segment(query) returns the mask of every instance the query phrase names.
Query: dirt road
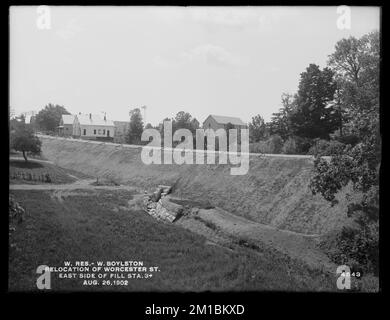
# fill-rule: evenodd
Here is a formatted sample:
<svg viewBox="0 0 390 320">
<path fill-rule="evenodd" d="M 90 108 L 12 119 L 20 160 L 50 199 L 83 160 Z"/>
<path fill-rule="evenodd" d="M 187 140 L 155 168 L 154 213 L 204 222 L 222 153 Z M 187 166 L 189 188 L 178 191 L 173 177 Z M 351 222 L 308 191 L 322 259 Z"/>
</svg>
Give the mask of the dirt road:
<svg viewBox="0 0 390 320">
<path fill-rule="evenodd" d="M 83 180 L 77 180 L 76 182 L 69 184 L 35 184 L 37 185 L 29 184 L 15 184 L 9 185 L 10 190 L 77 190 L 75 189 L 98 190 L 136 190 L 136 188 L 131 186 L 121 185 L 117 186 L 105 185 L 91 185 L 91 183 L 96 182 L 96 179 L 85 179 Z"/>
</svg>

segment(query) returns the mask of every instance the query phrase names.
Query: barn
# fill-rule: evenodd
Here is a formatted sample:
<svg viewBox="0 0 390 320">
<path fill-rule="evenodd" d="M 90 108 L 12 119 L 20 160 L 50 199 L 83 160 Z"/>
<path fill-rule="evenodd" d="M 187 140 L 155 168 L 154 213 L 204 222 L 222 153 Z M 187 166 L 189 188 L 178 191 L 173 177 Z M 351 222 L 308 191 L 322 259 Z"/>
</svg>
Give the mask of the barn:
<svg viewBox="0 0 390 320">
<path fill-rule="evenodd" d="M 230 128 L 241 129 L 243 129 L 247 127 L 247 126 L 241 119 L 237 117 L 223 116 L 213 115 L 209 115 L 203 123 L 203 129 L 212 129 L 216 131 L 217 130 L 222 128 L 223 129 L 228 129 L 228 124 L 232 124 L 230 125 L 234 126 Z"/>
</svg>

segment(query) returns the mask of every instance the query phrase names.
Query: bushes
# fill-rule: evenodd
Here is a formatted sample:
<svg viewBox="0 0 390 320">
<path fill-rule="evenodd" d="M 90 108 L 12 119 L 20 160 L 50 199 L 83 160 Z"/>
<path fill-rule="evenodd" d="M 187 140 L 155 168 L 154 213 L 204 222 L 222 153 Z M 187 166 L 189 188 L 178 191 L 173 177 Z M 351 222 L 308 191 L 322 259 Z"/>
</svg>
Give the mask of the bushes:
<svg viewBox="0 0 390 320">
<path fill-rule="evenodd" d="M 284 154 L 297 154 L 297 144 L 294 138 L 289 137 L 285 142 L 283 145 L 282 152 Z"/>
<path fill-rule="evenodd" d="M 284 142 L 279 135 L 272 135 L 267 140 L 251 143 L 249 147 L 250 151 L 254 153 L 277 154 L 289 154 L 306 155 L 306 154 L 318 156 L 330 156 L 342 153 L 346 145 L 336 140 L 332 140 L 314 139 L 316 140 L 294 136 L 289 137 Z"/>
<path fill-rule="evenodd" d="M 257 153 L 274 154 L 278 154 L 282 153 L 283 143 L 283 142 L 282 138 L 278 135 L 271 135 L 267 140 L 254 143 L 250 144 L 250 152 Z"/>
<path fill-rule="evenodd" d="M 283 142 L 282 138 L 278 135 L 272 135 L 267 141 L 267 143 L 271 151 L 270 153 L 277 154 L 281 153 L 283 146 Z"/>
<path fill-rule="evenodd" d="M 249 151 L 252 153 L 265 153 L 266 147 L 265 141 L 261 141 L 254 143 L 250 143 L 249 146 Z"/>
<path fill-rule="evenodd" d="M 377 156 L 377 151 L 378 145 L 371 140 L 367 139 L 351 148 L 342 146 L 336 143 L 332 146 L 334 150 L 338 148 L 343 148 L 343 153 L 332 156 L 331 161 L 327 163 L 324 159 L 317 158 L 314 164 L 316 172 L 312 178 L 310 184 L 310 188 L 314 194 L 319 193 L 328 201 L 334 201 L 336 193 L 351 182 L 354 191 L 362 192 L 362 196 L 359 200 L 346 197 L 348 205 L 347 212 L 348 217 L 353 217 L 356 227 L 354 228 L 345 228 L 339 233 L 336 248 L 329 254 L 333 261 L 340 264 L 356 264 L 362 268 L 367 272 L 372 272 L 376 275 L 378 274 L 379 238 L 379 183 L 378 185 L 380 157 Z"/>
<path fill-rule="evenodd" d="M 347 265 L 354 269 L 361 268 L 366 273 L 372 272 L 377 277 L 379 270 L 379 224 L 376 222 L 369 222 L 366 226 L 357 228 L 345 227 L 339 232 L 332 235 L 324 240 L 321 244 L 321 246 L 332 260 L 339 265 Z"/>
<path fill-rule="evenodd" d="M 316 140 L 314 144 L 309 148 L 308 154 L 318 156 L 316 155 L 323 156 L 330 156 L 338 154 L 341 154 L 345 147 L 345 144 L 335 140 L 327 141 L 329 140 L 325 140 L 319 139 L 321 140 Z"/>
<path fill-rule="evenodd" d="M 261 141 L 255 143 L 251 143 L 249 147 L 250 152 L 256 153 L 275 154 L 300 154 L 305 155 L 308 151 L 312 144 L 312 140 L 295 136 L 291 137 L 284 141 L 279 135 L 271 135 L 267 140 Z"/>
</svg>

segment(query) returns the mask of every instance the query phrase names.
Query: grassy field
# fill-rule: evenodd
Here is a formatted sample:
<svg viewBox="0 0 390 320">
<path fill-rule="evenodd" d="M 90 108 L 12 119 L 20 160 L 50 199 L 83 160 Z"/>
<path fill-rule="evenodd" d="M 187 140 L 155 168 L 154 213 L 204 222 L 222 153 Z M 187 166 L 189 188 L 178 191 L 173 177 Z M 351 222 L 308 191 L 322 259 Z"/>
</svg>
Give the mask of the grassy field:
<svg viewBox="0 0 390 320">
<path fill-rule="evenodd" d="M 34 184 L 51 183 L 58 184 L 71 183 L 77 180 L 75 177 L 80 178 L 85 178 L 89 177 L 73 170 L 68 169 L 64 169 L 46 162 L 40 161 L 30 160 L 27 162 L 22 159 L 11 159 L 9 165 L 9 171 L 10 183 L 25 184 Z M 50 182 L 46 181 L 47 174 L 50 178 Z"/>
<path fill-rule="evenodd" d="M 66 261 L 82 261 L 137 260 L 144 261 L 145 265 L 158 266 L 161 271 L 149 279 L 130 279 L 128 286 L 105 287 L 81 286 L 81 280 L 52 278 L 52 290 L 99 290 L 164 291 L 245 290 L 318 291 L 335 289 L 335 279 L 319 270 L 310 270 L 306 266 L 295 263 L 286 257 L 271 251 L 258 252 L 238 245 L 232 249 L 209 244 L 206 238 L 174 225 L 160 223 L 142 211 L 129 208 L 127 203 L 133 197 L 129 191 L 78 190 L 67 194 L 60 201 L 48 191 L 11 191 L 15 198 L 26 210 L 25 220 L 18 225 L 10 240 L 17 247 L 10 249 L 9 264 L 9 289 L 13 291 L 36 290 L 36 269 L 39 265 L 60 266 Z"/>
</svg>

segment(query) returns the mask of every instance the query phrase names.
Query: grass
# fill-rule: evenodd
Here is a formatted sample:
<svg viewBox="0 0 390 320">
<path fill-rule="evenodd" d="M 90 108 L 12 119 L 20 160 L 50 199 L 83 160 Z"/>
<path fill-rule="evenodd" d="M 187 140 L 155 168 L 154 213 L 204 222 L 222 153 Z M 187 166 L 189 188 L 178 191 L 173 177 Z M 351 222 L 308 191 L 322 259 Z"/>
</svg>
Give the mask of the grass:
<svg viewBox="0 0 390 320">
<path fill-rule="evenodd" d="M 202 201 L 198 201 L 185 199 L 181 199 L 171 198 L 170 201 L 177 204 L 181 205 L 185 207 L 196 207 L 202 209 L 212 209 L 215 207 L 211 205 L 209 201 L 206 200 Z"/>
<path fill-rule="evenodd" d="M 19 224 L 10 241 L 16 244 L 16 249 L 11 249 L 9 257 L 9 289 L 13 291 L 25 291 L 36 290 L 36 269 L 39 265 L 60 266 L 66 261 L 110 261 L 141 260 L 148 266 L 157 266 L 162 270 L 150 279 L 130 279 L 128 286 L 106 287 L 82 286 L 79 279 L 59 279 L 53 276 L 51 281 L 53 290 L 119 290 L 142 291 L 179 291 L 262 290 L 301 291 L 334 290 L 335 280 L 320 272 L 313 272 L 304 266 L 289 265 L 285 257 L 265 251 L 260 254 L 249 249 L 235 247 L 234 251 L 218 246 L 210 246 L 204 237 L 192 233 L 175 225 L 160 223 L 140 210 L 124 209 L 132 196 L 128 191 L 84 191 L 72 192 L 60 202 L 47 191 L 11 191 L 15 198 L 26 210 L 25 220 Z"/>
<path fill-rule="evenodd" d="M 200 221 L 207 227 L 215 231 L 218 229 L 217 225 L 214 223 L 210 221 L 207 221 L 203 219 L 199 216 L 195 215 L 194 218 L 196 220 Z"/>
<path fill-rule="evenodd" d="M 58 167 L 49 163 L 41 162 L 30 160 L 27 162 L 23 160 L 15 160 L 11 159 L 9 163 L 9 171 L 10 183 L 35 184 L 42 184 L 45 180 L 47 184 L 46 178 L 43 182 L 42 180 L 47 174 L 50 178 L 50 183 L 58 184 L 71 183 L 76 181 L 76 179 L 69 175 L 72 175 L 78 178 L 87 178 L 88 176 L 79 173 L 75 171 Z M 23 180 L 23 176 L 25 177 Z"/>
<path fill-rule="evenodd" d="M 36 159 L 39 160 L 48 160 L 43 156 L 42 152 L 41 154 L 31 154 L 30 152 L 26 152 L 28 160 Z M 10 152 L 10 156 L 13 157 L 17 157 L 23 160 L 24 160 L 22 152 L 11 150 Z"/>
</svg>

